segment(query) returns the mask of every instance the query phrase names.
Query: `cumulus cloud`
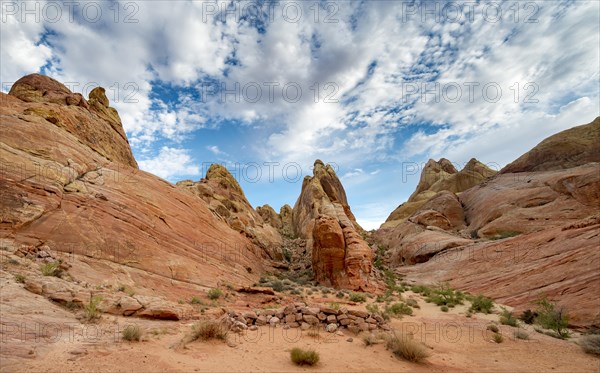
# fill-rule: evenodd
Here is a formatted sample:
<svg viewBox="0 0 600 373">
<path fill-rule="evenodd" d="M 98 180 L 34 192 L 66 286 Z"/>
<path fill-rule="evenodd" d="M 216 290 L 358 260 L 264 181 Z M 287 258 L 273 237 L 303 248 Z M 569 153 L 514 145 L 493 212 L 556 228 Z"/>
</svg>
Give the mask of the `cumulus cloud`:
<svg viewBox="0 0 600 373">
<path fill-rule="evenodd" d="M 167 147 L 162 147 L 156 156 L 152 158 L 145 159 L 138 161 L 139 167 L 144 170 L 171 181 L 174 176 L 179 176 L 183 175 L 190 176 L 195 176 L 200 174 L 200 169 L 195 163 L 190 155 L 190 151 L 186 149 L 182 149 Z"/>
</svg>

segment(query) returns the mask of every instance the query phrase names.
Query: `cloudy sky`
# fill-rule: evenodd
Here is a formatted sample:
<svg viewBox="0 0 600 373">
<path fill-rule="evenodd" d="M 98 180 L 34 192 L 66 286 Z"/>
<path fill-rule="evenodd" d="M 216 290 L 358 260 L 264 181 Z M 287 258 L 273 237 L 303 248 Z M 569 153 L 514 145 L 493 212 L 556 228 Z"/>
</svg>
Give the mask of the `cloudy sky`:
<svg viewBox="0 0 600 373">
<path fill-rule="evenodd" d="M 253 206 L 269 203 L 277 209 L 285 202 L 293 205 L 300 191 L 302 176 L 313 174 L 310 167 L 317 158 L 334 165 L 345 186 L 353 211 L 364 228 L 376 228 L 396 206 L 408 198 L 418 180 L 418 167 L 431 158 L 447 157 L 460 169 L 473 156 L 497 170 L 552 133 L 593 120 L 599 113 L 599 84 L 600 6 L 598 1 L 485 2 L 339 1 L 48 1 L 1 1 L 1 72 L 2 91 L 23 75 L 42 71 L 85 95 L 98 84 L 106 88 L 112 106 L 118 109 L 140 167 L 173 182 L 184 179 L 201 179 L 210 163 L 224 163 L 238 179 Z"/>
</svg>

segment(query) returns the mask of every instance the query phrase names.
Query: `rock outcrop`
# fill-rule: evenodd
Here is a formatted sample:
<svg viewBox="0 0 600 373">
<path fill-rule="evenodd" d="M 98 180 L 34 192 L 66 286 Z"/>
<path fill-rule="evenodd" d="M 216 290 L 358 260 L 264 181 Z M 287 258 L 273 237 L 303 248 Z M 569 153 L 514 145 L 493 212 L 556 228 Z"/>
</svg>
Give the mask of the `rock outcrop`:
<svg viewBox="0 0 600 373">
<path fill-rule="evenodd" d="M 313 177 L 305 177 L 300 195 L 294 207 L 292 217 L 292 224 L 296 235 L 307 240 L 307 247 L 312 248 L 312 265 L 316 281 L 320 283 L 338 288 L 346 288 L 356 290 L 372 290 L 378 286 L 370 277 L 372 268 L 373 252 L 366 242 L 361 237 L 362 228 L 357 223 L 348 204 L 344 189 L 335 172 L 330 165 L 325 166 L 322 161 L 318 160 L 314 164 Z"/>
<path fill-rule="evenodd" d="M 433 197 L 438 193 L 444 191 L 449 191 L 458 194 L 474 186 L 495 175 L 496 172 L 474 158 L 469 161 L 461 171 L 458 171 L 449 160 L 442 158 L 437 162 L 430 159 L 424 167 L 418 184 L 415 191 L 406 202 L 397 207 L 390 215 L 381 228 L 391 228 L 403 222 L 411 216 Z"/>
<path fill-rule="evenodd" d="M 377 242 L 388 248 L 389 264 L 408 276 L 408 280 L 433 283 L 449 281 L 453 286 L 492 297 L 521 311 L 535 306 L 531 303 L 545 295 L 567 307 L 573 326 L 600 326 L 599 302 L 588 295 L 600 293 L 600 272 L 598 272 L 600 235 L 600 165 L 596 159 L 599 148 L 598 133 L 600 123 L 597 119 L 592 123 L 562 132 L 547 139 L 494 176 L 457 194 L 450 190 L 438 193 L 423 203 L 417 200 L 425 193 L 430 193 L 434 185 L 446 184 L 459 173 L 451 173 L 452 169 L 439 163 L 431 164 L 432 174 L 446 177 L 435 182 L 436 177 L 422 176 L 418 193 L 412 194 L 413 202 L 421 203 L 407 218 L 394 225 L 382 226 L 374 236 Z M 470 169 L 479 168 L 474 174 L 485 175 L 486 170 L 473 161 Z M 559 156 L 564 156 L 564 162 L 560 162 Z"/>
<path fill-rule="evenodd" d="M 264 250 L 269 257 L 274 260 L 282 260 L 282 238 L 276 227 L 269 222 L 265 222 L 260 211 L 269 219 L 274 219 L 274 223 L 277 224 L 277 214 L 269 215 L 267 207 L 257 211 L 251 206 L 238 182 L 224 166 L 217 164 L 211 164 L 204 179 L 197 182 L 187 180 L 176 183 L 178 187 L 188 191 L 205 201 L 209 208 L 217 218 L 225 222 L 233 229 L 243 234 Z"/>
<path fill-rule="evenodd" d="M 154 289 L 152 293 L 176 300 L 178 294 L 214 286 L 220 281 L 228 281 L 234 284 L 247 285 L 256 281 L 262 270 L 262 259 L 267 256 L 248 239 L 214 217 L 204 201 L 151 174 L 138 170 L 116 112 L 110 108 L 102 89 L 93 90 L 88 101 L 79 95 L 72 93 L 61 84 L 45 76 L 32 75 L 19 80 L 8 95 L 0 92 L 0 158 L 2 162 L 0 182 L 0 236 L 16 247 L 23 245 L 37 247 L 45 245 L 62 254 L 74 266 L 69 270 L 75 278 L 91 282 L 124 281 L 142 283 Z"/>
</svg>

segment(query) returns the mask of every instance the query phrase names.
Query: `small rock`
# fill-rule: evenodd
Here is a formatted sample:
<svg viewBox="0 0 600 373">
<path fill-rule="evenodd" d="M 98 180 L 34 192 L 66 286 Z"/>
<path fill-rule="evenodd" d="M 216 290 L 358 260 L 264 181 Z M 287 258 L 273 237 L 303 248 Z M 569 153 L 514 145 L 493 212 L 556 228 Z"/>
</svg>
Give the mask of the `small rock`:
<svg viewBox="0 0 600 373">
<path fill-rule="evenodd" d="M 349 342 L 353 342 L 353 338 L 351 337 L 350 337 L 345 341 Z"/>
<path fill-rule="evenodd" d="M 337 329 L 337 324 L 331 323 L 327 325 L 326 330 L 327 332 L 332 333 L 336 331 Z"/>
<path fill-rule="evenodd" d="M 253 325 L 249 327 L 248 330 L 253 331 L 258 330 L 258 326 L 254 325 Z"/>
</svg>

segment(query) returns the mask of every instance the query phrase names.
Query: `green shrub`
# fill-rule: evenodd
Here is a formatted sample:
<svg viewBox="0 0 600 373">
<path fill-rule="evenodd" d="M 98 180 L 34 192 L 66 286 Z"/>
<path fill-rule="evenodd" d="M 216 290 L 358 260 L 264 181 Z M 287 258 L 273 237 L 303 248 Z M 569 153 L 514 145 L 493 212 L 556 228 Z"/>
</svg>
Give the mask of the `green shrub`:
<svg viewBox="0 0 600 373">
<path fill-rule="evenodd" d="M 444 305 L 445 306 L 441 306 L 440 308 L 442 312 L 448 312 L 449 309 L 448 306 Z"/>
<path fill-rule="evenodd" d="M 520 317 L 521 320 L 527 324 L 533 324 L 537 315 L 538 314 L 534 312 L 529 309 L 525 311 L 524 311 Z"/>
<path fill-rule="evenodd" d="M 62 269 L 60 269 L 60 263 L 56 262 L 51 262 L 53 263 L 48 263 L 44 265 L 41 267 L 41 271 L 44 276 L 48 276 L 61 277 L 63 272 L 62 273 Z"/>
<path fill-rule="evenodd" d="M 18 283 L 24 283 L 26 279 L 26 277 L 24 275 L 20 274 L 16 274 L 15 277 L 15 281 Z"/>
<path fill-rule="evenodd" d="M 440 284 L 437 289 L 430 290 L 426 298 L 427 302 L 433 303 L 439 306 L 444 306 L 453 307 L 459 304 L 463 304 L 464 296 L 463 292 L 453 290 L 446 284 Z"/>
<path fill-rule="evenodd" d="M 517 327 L 517 318 L 509 311 L 503 307 L 502 308 L 502 312 L 499 320 L 501 324 L 506 325 L 512 326 L 513 327 Z"/>
<path fill-rule="evenodd" d="M 494 340 L 494 342 L 498 343 L 502 343 L 504 339 L 503 338 L 501 334 L 497 333 L 495 333 L 493 338 Z"/>
<path fill-rule="evenodd" d="M 291 361 L 295 364 L 300 366 L 305 365 L 313 366 L 313 365 L 317 364 L 320 358 L 318 353 L 314 350 L 305 350 L 296 347 L 291 350 L 290 355 Z"/>
<path fill-rule="evenodd" d="M 538 306 L 537 312 L 538 316 L 534 320 L 543 327 L 551 330 L 555 332 L 557 337 L 563 339 L 569 337 L 569 333 L 567 328 L 568 324 L 568 315 L 564 309 L 557 309 L 555 304 L 549 301 L 545 297 L 536 302 Z"/>
<path fill-rule="evenodd" d="M 285 248 L 283 250 L 283 256 L 284 258 L 287 262 L 291 262 L 292 258 L 292 252 L 289 250 Z"/>
<path fill-rule="evenodd" d="M 495 235 L 490 238 L 493 240 L 498 240 L 507 238 L 514 237 L 520 234 L 520 232 L 512 231 L 500 231 Z"/>
<path fill-rule="evenodd" d="M 420 308 L 417 301 L 414 299 L 410 298 L 405 301 L 406 304 L 413 308 Z"/>
<path fill-rule="evenodd" d="M 275 291 L 280 292 L 284 290 L 284 285 L 282 281 L 276 280 L 271 283 L 271 288 Z"/>
<path fill-rule="evenodd" d="M 527 340 L 529 339 L 529 334 L 523 330 L 522 329 L 518 329 L 514 331 L 514 337 L 518 339 Z"/>
<path fill-rule="evenodd" d="M 396 357 L 412 362 L 419 362 L 423 360 L 429 356 L 428 352 L 424 346 L 410 337 L 404 335 L 398 336 L 395 335 L 388 338 L 386 342 L 386 348 L 392 351 Z"/>
<path fill-rule="evenodd" d="M 423 285 L 414 285 L 411 287 L 411 291 L 415 292 L 413 293 L 421 294 L 426 297 L 430 295 L 431 291 L 432 290 L 428 287 Z"/>
<path fill-rule="evenodd" d="M 497 333 L 499 332 L 499 328 L 495 325 L 493 324 L 489 324 L 491 325 L 488 325 L 486 329 L 492 331 L 492 332 Z"/>
<path fill-rule="evenodd" d="M 90 322 L 94 321 L 100 318 L 101 313 L 99 309 L 98 308 L 99 303 L 102 301 L 102 298 L 98 296 L 93 296 L 90 300 L 88 304 L 83 307 L 84 311 L 84 320 Z"/>
<path fill-rule="evenodd" d="M 336 295 L 337 298 L 344 298 L 345 294 L 343 292 L 339 291 Z"/>
<path fill-rule="evenodd" d="M 349 295 L 349 300 L 353 302 L 365 302 L 367 297 L 366 296 L 365 294 L 361 293 L 356 293 L 354 292 Z"/>
<path fill-rule="evenodd" d="M 412 308 L 405 304 L 400 302 L 401 303 L 396 303 L 391 306 L 387 306 L 384 313 L 395 316 L 406 315 L 410 315 L 414 314 Z"/>
<path fill-rule="evenodd" d="M 474 297 L 473 297 L 471 302 L 472 302 L 471 306 L 469 309 L 470 311 L 475 313 L 480 312 L 485 314 L 489 314 L 491 311 L 494 305 L 492 300 L 482 295 L 478 295 Z"/>
<path fill-rule="evenodd" d="M 366 346 L 370 346 L 376 344 L 381 343 L 384 341 L 377 335 L 375 335 L 371 333 L 366 333 L 361 336 L 361 339 L 365 345 Z"/>
<path fill-rule="evenodd" d="M 335 302 L 331 302 L 327 305 L 329 305 L 329 307 L 337 311 L 339 311 L 341 307 L 339 303 Z"/>
<path fill-rule="evenodd" d="M 141 329 L 139 326 L 135 325 L 128 325 L 122 332 L 122 337 L 124 340 L 131 341 L 140 341 L 142 333 Z"/>
<path fill-rule="evenodd" d="M 219 299 L 222 295 L 223 294 L 221 290 L 217 288 L 213 288 L 208 291 L 208 298 L 212 300 L 214 300 Z"/>
<path fill-rule="evenodd" d="M 193 296 L 190 301 L 190 303 L 194 305 L 198 304 L 202 304 L 203 303 L 199 297 L 195 296 Z M 209 298 L 212 299 L 217 299 L 220 295 L 215 298 L 210 298 L 210 293 L 213 289 L 212 288 L 210 292 L 209 290 Z M 218 290 L 217 288 L 216 290 Z"/>
<path fill-rule="evenodd" d="M 587 335 L 582 337 L 579 343 L 582 348 L 584 352 L 595 355 L 600 356 L 600 335 L 596 334 L 591 335 Z"/>
<path fill-rule="evenodd" d="M 191 341 L 199 340 L 204 341 L 215 339 L 226 341 L 228 332 L 225 326 L 218 322 L 214 321 L 203 321 L 197 323 L 192 326 L 192 330 Z"/>
</svg>

